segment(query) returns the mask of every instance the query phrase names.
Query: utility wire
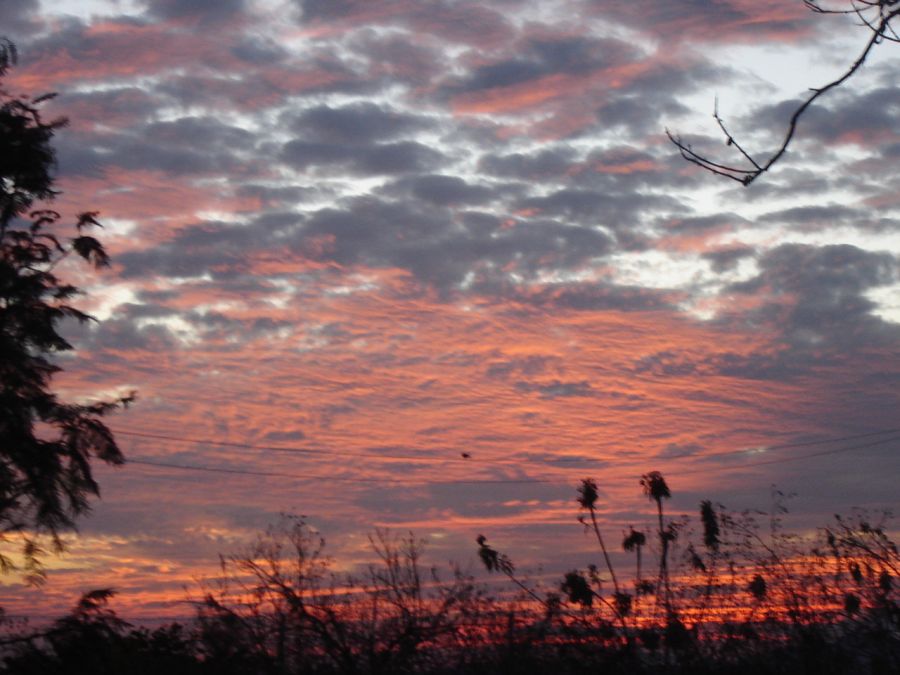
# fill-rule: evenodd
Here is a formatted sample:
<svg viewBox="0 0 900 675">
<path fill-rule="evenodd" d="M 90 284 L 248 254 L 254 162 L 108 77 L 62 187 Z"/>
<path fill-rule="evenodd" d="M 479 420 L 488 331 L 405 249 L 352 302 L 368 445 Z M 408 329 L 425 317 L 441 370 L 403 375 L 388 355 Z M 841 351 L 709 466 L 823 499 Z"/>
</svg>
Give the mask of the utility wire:
<svg viewBox="0 0 900 675">
<path fill-rule="evenodd" d="M 768 451 L 799 447 L 818 445 L 822 445 L 836 442 L 840 442 L 899 432 L 900 428 L 890 428 L 882 430 L 820 440 L 815 440 L 795 442 L 772 445 L 757 446 L 764 451 Z M 711 458 L 735 454 L 732 452 L 724 452 L 707 455 L 704 458 Z"/>
<path fill-rule="evenodd" d="M 850 452 L 854 450 L 861 450 L 865 448 L 872 448 L 878 445 L 883 445 L 892 441 L 900 441 L 900 436 L 893 436 L 890 438 L 884 438 L 868 443 L 864 443 L 843 448 L 834 448 L 830 450 L 821 450 L 818 452 L 812 452 L 794 457 L 782 457 L 775 459 L 766 459 L 755 462 L 748 462 L 737 465 L 733 468 L 739 469 L 756 466 L 766 466 L 770 464 L 782 464 L 785 462 L 793 462 L 805 459 L 812 459 L 816 457 L 824 457 L 827 455 L 837 455 L 846 452 Z M 689 471 L 682 471 L 682 473 L 702 473 L 709 469 L 692 469 Z M 706 459 L 704 456 L 697 459 Z M 723 465 L 722 469 L 729 468 Z"/>
<path fill-rule="evenodd" d="M 726 465 L 722 465 L 713 469 L 688 469 L 678 473 L 682 474 L 692 474 L 757 467 L 815 458 L 823 456 L 834 455 L 877 446 L 894 441 L 900 441 L 900 435 L 862 444 L 810 453 L 791 457 L 785 457 Z M 696 459 L 707 459 L 701 456 Z"/>
<path fill-rule="evenodd" d="M 176 436 L 172 435 L 126 430 L 114 430 L 114 436 L 121 436 L 160 440 L 182 443 L 192 443 L 266 452 L 276 452 L 288 454 L 304 454 L 334 457 L 355 457 L 379 460 L 401 460 L 423 462 L 453 462 L 470 463 L 474 461 L 468 453 L 459 452 L 446 456 L 436 456 L 424 457 L 420 455 L 389 453 L 357 452 L 344 450 L 328 450 L 320 448 L 288 446 L 271 446 L 248 443 L 233 442 L 204 438 Z M 521 466 L 522 460 L 511 459 L 479 458 L 479 463 L 503 464 Z M 585 458 L 561 457 L 552 459 L 554 463 L 567 462 L 599 462 L 606 463 L 606 460 Z"/>
<path fill-rule="evenodd" d="M 299 479 L 342 482 L 386 484 L 409 484 L 413 485 L 434 484 L 452 485 L 457 484 L 558 484 L 567 480 L 563 478 L 553 479 L 521 478 L 517 479 L 495 479 L 469 480 L 465 479 L 443 480 L 358 477 L 333 477 L 318 475 L 252 470 L 177 464 L 137 458 L 128 460 L 128 463 L 147 466 L 179 470 L 245 475 L 295 478 Z M 785 457 L 703 469 L 688 469 L 680 472 L 680 475 L 721 472 L 727 470 L 744 469 L 815 458 L 823 456 L 839 454 L 873 447 L 895 441 L 900 441 L 900 435 L 866 443 L 816 452 L 792 457 Z"/>
<path fill-rule="evenodd" d="M 123 430 L 115 430 L 113 435 L 120 436 L 133 437 L 187 443 L 193 443 L 262 451 L 298 454 L 336 455 L 333 451 L 315 448 L 299 447 L 269 446 L 236 442 L 161 434 Z M 376 457 L 376 455 L 341 451 L 341 454 L 353 456 Z M 410 460 L 413 457 L 397 457 Z"/>
<path fill-rule="evenodd" d="M 490 458 L 481 458 L 474 460 L 461 454 L 452 456 L 424 457 L 417 455 L 386 453 L 381 454 L 291 446 L 273 446 L 226 441 L 206 438 L 188 437 L 127 430 L 116 430 L 113 435 L 186 443 L 193 443 L 265 452 L 275 452 L 289 454 L 304 454 L 337 457 L 344 456 L 371 459 L 394 459 L 423 462 L 450 461 L 466 463 L 477 461 L 481 463 L 521 465 L 522 460 L 501 460 Z M 892 428 L 877 431 L 818 440 L 803 441 L 771 445 L 758 446 L 765 452 L 784 449 L 822 445 L 900 432 L 900 428 Z M 713 459 L 732 456 L 745 451 L 729 451 L 701 456 L 699 459 Z M 561 457 L 552 459 L 554 463 L 583 462 L 590 462 L 590 459 Z M 604 460 L 598 459 L 594 461 L 608 463 Z"/>
<path fill-rule="evenodd" d="M 358 477 L 332 476 L 252 470 L 177 464 L 144 459 L 128 459 L 126 463 L 163 468 L 218 473 L 258 476 L 283 477 L 307 480 L 359 483 L 373 483 L 382 484 L 386 483 L 419 485 L 426 484 L 536 484 L 559 483 L 559 480 L 549 479 L 524 478 L 520 479 L 484 479 L 478 480 L 472 479 L 442 480 Z"/>
<path fill-rule="evenodd" d="M 328 450 L 320 448 L 302 447 L 274 446 L 167 435 L 155 433 L 116 430 L 113 435 L 167 441 L 181 443 L 192 443 L 263 452 L 270 452 L 300 455 L 311 455 L 337 458 L 344 457 L 355 457 L 373 460 L 398 460 L 429 463 L 442 462 L 472 463 L 471 453 L 456 453 L 449 455 L 424 457 L 419 455 L 388 453 L 358 452 L 343 450 Z M 521 466 L 522 460 L 507 459 L 481 458 L 479 462 L 500 465 Z M 593 460 L 582 458 L 556 458 L 554 462 L 567 461 L 589 462 Z M 605 463 L 605 460 L 598 459 L 593 461 Z"/>
</svg>

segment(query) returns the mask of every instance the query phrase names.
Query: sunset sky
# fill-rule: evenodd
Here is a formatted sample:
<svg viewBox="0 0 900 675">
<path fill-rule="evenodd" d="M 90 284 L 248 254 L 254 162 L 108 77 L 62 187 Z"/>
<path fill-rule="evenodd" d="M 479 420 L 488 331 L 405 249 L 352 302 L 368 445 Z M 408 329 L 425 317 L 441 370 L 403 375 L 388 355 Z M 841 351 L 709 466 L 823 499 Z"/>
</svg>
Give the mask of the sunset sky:
<svg viewBox="0 0 900 675">
<path fill-rule="evenodd" d="M 13 93 L 59 92 L 46 111 L 71 118 L 57 137 L 60 212 L 100 211 L 113 268 L 96 274 L 78 265 L 64 271 L 88 293 L 80 302 L 101 321 L 85 328 L 65 327 L 78 350 L 63 357 L 56 389 L 71 400 L 94 399 L 138 390 L 137 404 L 110 420 L 130 464 L 96 470 L 103 496 L 63 557 L 48 556 L 48 584 L 29 590 L 11 575 L 0 578 L 0 605 L 13 615 L 56 616 L 86 589 L 113 586 L 120 592 L 114 606 L 127 618 L 189 616 L 185 589 L 215 570 L 218 554 L 238 550 L 282 512 L 304 514 L 323 534 L 340 570 L 371 560 L 366 534 L 380 526 L 426 539 L 428 563 L 476 568 L 475 536 L 482 534 L 523 567 L 555 575 L 600 560 L 576 518 L 575 487 L 584 476 L 598 480 L 603 527 L 617 543 L 622 529 L 653 523 L 637 480 L 648 470 L 663 471 L 673 492 L 672 513 L 692 513 L 705 497 L 736 508 L 770 508 L 772 484 L 790 493 L 797 526 L 812 531 L 837 511 L 897 506 L 900 463 L 900 50 L 883 44 L 861 73 L 809 110 L 784 160 L 748 189 L 686 163 L 664 134 L 667 127 L 721 160 L 739 161 L 711 119 L 715 104 L 743 145 L 764 155 L 779 145 L 788 117 L 809 88 L 833 80 L 856 57 L 870 34 L 845 17 L 813 15 L 797 0 L 18 0 L 0 2 L 0 31 L 19 46 L 20 62 L 3 84 Z"/>
</svg>

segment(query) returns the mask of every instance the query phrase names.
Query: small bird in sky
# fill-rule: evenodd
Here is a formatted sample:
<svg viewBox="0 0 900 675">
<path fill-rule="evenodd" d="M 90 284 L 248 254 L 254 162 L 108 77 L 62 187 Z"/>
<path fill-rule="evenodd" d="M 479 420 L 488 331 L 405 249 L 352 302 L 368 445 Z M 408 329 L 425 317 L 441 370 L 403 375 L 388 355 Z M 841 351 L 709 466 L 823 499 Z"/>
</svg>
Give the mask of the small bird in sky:
<svg viewBox="0 0 900 675">
<path fill-rule="evenodd" d="M 462 451 L 461 456 L 463 459 L 469 459 L 471 458 L 471 454 L 467 452 L 463 452 Z"/>
</svg>

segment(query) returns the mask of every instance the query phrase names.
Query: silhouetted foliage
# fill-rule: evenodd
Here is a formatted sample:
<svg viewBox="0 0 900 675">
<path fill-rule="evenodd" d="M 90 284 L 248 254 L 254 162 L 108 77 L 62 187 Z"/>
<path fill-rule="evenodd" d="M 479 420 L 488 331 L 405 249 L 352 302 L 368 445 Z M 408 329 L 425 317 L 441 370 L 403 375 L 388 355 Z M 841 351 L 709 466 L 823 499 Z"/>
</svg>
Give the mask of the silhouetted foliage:
<svg viewBox="0 0 900 675">
<path fill-rule="evenodd" d="M 69 614 L 40 632 L 0 632 L 0 675 L 61 675 L 65 673 L 165 673 L 169 675 L 316 675 L 552 673 L 559 675 L 670 673 L 679 675 L 815 673 L 819 675 L 875 675 L 900 672 L 900 611 L 895 580 L 900 569 L 900 556 L 888 533 L 887 516 L 862 512 L 836 519 L 813 538 L 802 539 L 786 532 L 778 521 L 761 531 L 756 516 L 779 520 L 786 512 L 780 503 L 769 513 L 715 510 L 719 547 L 711 550 L 684 524 L 679 524 L 684 557 L 672 552 L 672 612 L 662 606 L 652 585 L 648 594 L 624 595 L 605 587 L 596 566 L 568 571 L 554 591 L 543 594 L 517 577 L 512 561 L 479 537 L 478 546 L 491 571 L 508 575 L 522 591 L 514 597 L 493 597 L 456 568 L 447 582 L 422 566 L 422 542 L 378 531 L 370 538 L 375 561 L 358 574 L 335 574 L 321 538 L 302 518 L 286 517 L 243 552 L 222 559 L 221 575 L 205 586 L 193 625 L 168 624 L 151 632 L 122 622 L 110 608 L 111 590 L 86 593 Z"/>
<path fill-rule="evenodd" d="M 760 601 L 765 599 L 767 592 L 767 585 L 765 580 L 761 574 L 755 574 L 748 584 L 748 590 L 755 600 Z"/>
<path fill-rule="evenodd" d="M 657 532 L 661 547 L 659 574 L 657 582 L 657 597 L 662 596 L 667 615 L 673 613 L 669 573 L 669 551 L 671 544 L 677 537 L 677 531 L 672 524 L 665 525 L 664 521 L 663 500 L 671 498 L 670 490 L 662 474 L 656 470 L 642 476 L 640 483 L 646 496 L 657 505 L 658 528 Z"/>
<path fill-rule="evenodd" d="M 637 594 L 645 594 L 652 589 L 652 585 L 648 585 L 642 578 L 642 549 L 646 544 L 646 535 L 630 526 L 628 534 L 623 538 L 622 547 L 625 552 L 635 552 L 636 558 L 636 567 L 634 583 Z"/>
<path fill-rule="evenodd" d="M 593 603 L 594 594 L 584 576 L 579 571 L 575 570 L 566 574 L 561 586 L 562 591 L 570 603 L 581 604 L 590 607 Z"/>
<path fill-rule="evenodd" d="M 98 589 L 84 594 L 68 615 L 56 621 L 46 630 L 0 640 L 4 650 L 0 672 L 19 675 L 118 675 L 125 673 L 132 675 L 190 675 L 207 672 L 198 657 L 194 639 L 178 624 L 170 624 L 153 631 L 135 627 L 120 619 L 107 605 L 114 594 L 110 589 Z"/>
<path fill-rule="evenodd" d="M 671 493 L 667 484 L 661 473 L 656 470 L 642 476 L 640 482 L 645 494 L 653 501 L 660 505 L 663 499 L 667 499 L 671 498 Z"/>
<path fill-rule="evenodd" d="M 819 88 L 812 88 L 809 95 L 794 110 L 788 122 L 787 129 L 780 145 L 767 159 L 759 159 L 744 148 L 727 128 L 716 107 L 714 118 L 725 138 L 726 145 L 735 149 L 744 161 L 744 166 L 720 162 L 694 150 L 691 144 L 678 135 L 665 130 L 669 139 L 679 150 L 684 159 L 712 173 L 749 185 L 781 159 L 787 151 L 794 137 L 801 117 L 819 97 L 843 84 L 860 70 L 876 46 L 885 42 L 900 42 L 900 37 L 896 31 L 896 23 L 900 14 L 900 0 L 842 0 L 838 3 L 825 0 L 803 0 L 804 4 L 813 12 L 821 14 L 832 14 L 855 15 L 871 33 L 860 55 L 838 78 Z"/>
<path fill-rule="evenodd" d="M 590 672 L 591 667 L 608 672 L 749 673 L 815 672 L 820 673 L 889 673 L 900 668 L 900 610 L 894 580 L 900 570 L 900 556 L 883 523 L 861 515 L 853 519 L 836 517 L 833 525 L 821 530 L 825 546 L 784 531 L 785 495 L 774 490 L 771 513 L 746 511 L 734 514 L 708 500 L 700 502 L 700 541 L 694 541 L 686 518 L 665 521 L 661 503 L 672 495 L 663 475 L 653 471 L 642 477 L 641 487 L 656 507 L 659 541 L 660 579 L 654 584 L 641 581 L 639 567 L 633 581 L 638 592 L 633 596 L 605 589 L 594 565 L 566 573 L 559 587 L 562 593 L 547 632 L 552 642 L 544 648 L 562 660 L 571 649 L 581 655 L 576 663 L 551 666 L 560 672 Z M 583 508 L 595 507 L 597 499 L 594 481 L 587 479 L 578 486 L 577 503 Z M 646 543 L 645 534 L 631 527 L 623 539 L 623 550 L 639 552 Z M 545 620 L 549 597 L 540 599 L 532 625 Z M 768 534 L 763 534 L 756 518 L 768 515 Z M 671 567 L 662 564 L 668 556 Z"/>
<path fill-rule="evenodd" d="M 254 663 L 257 671 L 289 672 L 388 673 L 429 670 L 437 648 L 458 648 L 466 643 L 469 627 L 479 623 L 484 601 L 470 578 L 454 567 L 450 581 L 443 581 L 434 568 L 426 570 L 421 567 L 422 543 L 411 536 L 398 539 L 381 530 L 369 539 L 378 561 L 360 575 L 339 575 L 331 572 L 331 561 L 324 554 L 324 540 L 300 518 L 287 515 L 282 522 L 266 531 L 247 551 L 222 560 L 222 574 L 199 605 L 200 647 L 209 664 Z"/>
<path fill-rule="evenodd" d="M 81 213 L 73 224 L 74 236 L 66 238 L 59 234 L 62 218 L 58 212 L 37 205 L 55 198 L 53 134 L 67 123 L 65 119 L 43 120 L 39 105 L 53 95 L 28 99 L 11 96 L 0 86 L 0 537 L 16 533 L 22 538 L 26 570 L 35 579 L 40 573 L 36 535 L 50 534 L 54 548 L 60 549 L 59 532 L 74 527 L 76 517 L 88 510 L 90 497 L 100 494 L 90 466 L 93 458 L 120 465 L 124 459 L 108 427 L 100 419 L 132 397 L 112 401 L 82 404 L 62 402 L 51 389 L 52 377 L 61 370 L 52 356 L 73 348 L 59 332 L 60 323 L 68 318 L 85 323 L 92 318 L 71 303 L 80 290 L 60 277 L 59 266 L 73 254 L 97 268 L 108 266 L 108 258 L 100 242 L 86 232 L 99 225 L 94 212 Z M 0 39 L 0 78 L 15 61 L 15 46 Z M 7 570 L 14 564 L 8 556 L 0 554 L 0 565 Z"/>
<path fill-rule="evenodd" d="M 701 519 L 703 526 L 703 538 L 704 546 L 713 551 L 717 551 L 720 544 L 720 531 L 715 512 L 711 501 L 704 499 L 701 503 Z"/>
<path fill-rule="evenodd" d="M 603 554 L 605 563 L 610 575 L 614 588 L 615 597 L 623 596 L 619 603 L 622 606 L 630 606 L 630 602 L 624 600 L 624 596 L 619 587 L 618 581 L 596 518 L 596 503 L 599 496 L 596 483 L 591 479 L 584 479 L 579 487 L 577 501 L 581 507 L 587 510 L 589 514 L 592 527 Z"/>
<path fill-rule="evenodd" d="M 593 509 L 598 498 L 598 491 L 596 483 L 591 479 L 584 479 L 581 483 L 578 489 L 578 496 L 577 501 L 582 508 L 589 509 Z"/>
</svg>

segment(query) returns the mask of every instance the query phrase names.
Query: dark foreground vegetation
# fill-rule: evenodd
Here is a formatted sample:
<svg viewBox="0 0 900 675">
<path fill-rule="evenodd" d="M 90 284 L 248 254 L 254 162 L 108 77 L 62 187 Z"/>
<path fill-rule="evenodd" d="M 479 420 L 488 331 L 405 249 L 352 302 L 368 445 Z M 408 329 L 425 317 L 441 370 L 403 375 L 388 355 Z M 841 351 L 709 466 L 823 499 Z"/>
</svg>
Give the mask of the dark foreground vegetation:
<svg viewBox="0 0 900 675">
<path fill-rule="evenodd" d="M 594 481 L 584 480 L 577 495 L 582 524 L 597 541 L 601 565 L 568 572 L 548 589 L 519 575 L 513 562 L 479 535 L 477 553 L 489 571 L 506 576 L 515 595 L 495 594 L 453 565 L 445 576 L 422 565 L 422 542 L 378 531 L 370 538 L 377 560 L 358 576 L 336 573 L 320 536 L 301 518 L 286 516 L 239 554 L 221 558 L 221 573 L 204 584 L 194 600 L 197 616 L 186 625 L 171 624 L 152 630 L 124 623 L 108 605 L 112 590 L 85 593 L 70 614 L 40 631 L 8 623 L 0 640 L 1 673 L 48 675 L 67 673 L 232 673 L 291 674 L 322 673 L 555 673 L 900 673 L 900 606 L 897 586 L 900 556 L 885 527 L 887 516 L 858 513 L 835 521 L 806 537 L 785 532 L 781 524 L 785 510 L 776 492 L 771 513 L 730 513 L 720 505 L 702 501 L 696 527 L 688 517 L 669 518 L 663 508 L 670 491 L 660 473 L 645 474 L 641 482 L 655 513 L 652 531 L 628 529 L 614 545 L 634 558 L 628 575 L 613 566 L 613 543 L 603 537 L 596 513 L 598 491 Z"/>
</svg>

